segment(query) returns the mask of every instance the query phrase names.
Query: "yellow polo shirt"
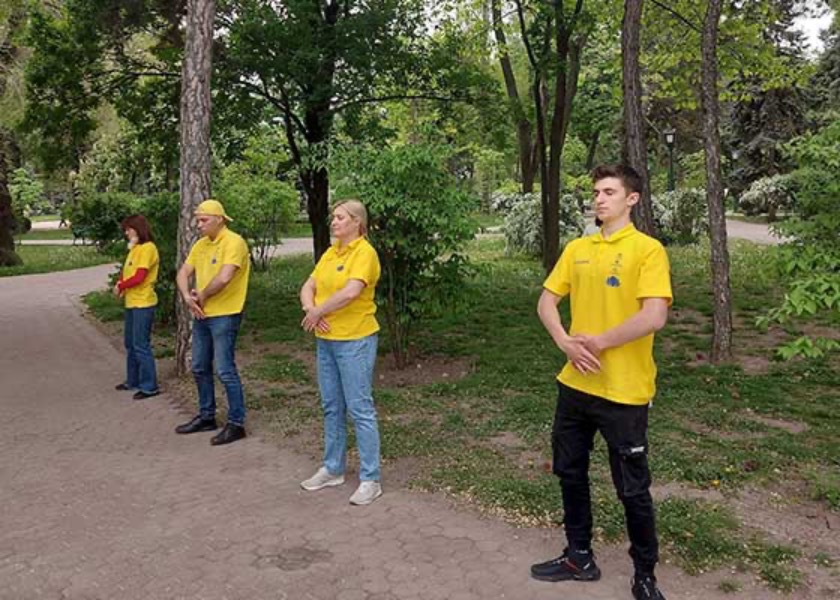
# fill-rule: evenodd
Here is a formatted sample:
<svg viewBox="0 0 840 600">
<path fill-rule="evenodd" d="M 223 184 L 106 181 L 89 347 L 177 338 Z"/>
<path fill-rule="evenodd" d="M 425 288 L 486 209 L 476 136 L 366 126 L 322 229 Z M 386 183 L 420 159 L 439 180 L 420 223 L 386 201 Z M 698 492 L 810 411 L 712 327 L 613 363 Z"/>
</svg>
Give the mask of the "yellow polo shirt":
<svg viewBox="0 0 840 600">
<path fill-rule="evenodd" d="M 245 305 L 250 271 L 250 258 L 247 244 L 242 237 L 225 227 L 213 241 L 205 235 L 194 244 L 186 261 L 195 268 L 196 286 L 197 290 L 203 290 L 221 270 L 223 265 L 234 265 L 238 267 L 232 280 L 218 293 L 207 300 L 203 308 L 207 317 L 223 316 L 241 313 Z"/>
<path fill-rule="evenodd" d="M 316 284 L 315 305 L 321 305 L 330 297 L 345 286 L 350 279 L 358 279 L 366 284 L 358 297 L 342 308 L 325 316 L 330 329 L 327 333 L 316 332 L 317 337 L 329 340 L 351 340 L 363 338 L 377 332 L 380 328 L 376 319 L 375 288 L 380 276 L 380 264 L 375 248 L 364 238 L 360 238 L 340 249 L 336 241 L 322 256 L 311 275 Z"/>
<path fill-rule="evenodd" d="M 128 279 L 134 276 L 138 269 L 147 269 L 148 273 L 143 282 L 137 286 L 125 290 L 124 297 L 125 308 L 146 308 L 158 305 L 158 300 L 155 290 L 155 284 L 157 280 L 159 271 L 159 254 L 155 244 L 150 242 L 135 245 L 130 249 L 122 270 L 122 280 Z"/>
<path fill-rule="evenodd" d="M 665 298 L 672 302 L 669 259 L 661 243 L 637 230 L 631 223 L 606 239 L 599 233 L 575 240 L 568 245 L 544 284 L 544 288 L 558 296 L 571 295 L 571 320 L 570 335 L 581 334 L 598 335 L 619 325 L 639 311 L 645 298 Z M 577 390 L 623 404 L 646 405 L 655 395 L 656 366 L 653 357 L 654 334 L 650 334 L 622 346 L 606 350 L 600 355 L 601 372 L 582 375 L 568 361 L 556 379 Z"/>
</svg>

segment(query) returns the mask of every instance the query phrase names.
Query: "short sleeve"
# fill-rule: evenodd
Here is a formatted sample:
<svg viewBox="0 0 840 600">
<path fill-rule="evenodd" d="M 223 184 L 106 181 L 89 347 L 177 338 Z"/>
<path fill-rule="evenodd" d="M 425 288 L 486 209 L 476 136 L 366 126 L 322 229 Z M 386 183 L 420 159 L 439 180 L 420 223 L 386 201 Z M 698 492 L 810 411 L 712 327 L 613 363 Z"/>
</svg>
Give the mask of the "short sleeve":
<svg viewBox="0 0 840 600">
<path fill-rule="evenodd" d="M 375 249 L 369 245 L 364 245 L 349 266 L 348 274 L 347 275 L 348 279 L 355 279 L 360 280 L 368 286 L 375 287 L 380 276 L 380 263 Z"/>
<path fill-rule="evenodd" d="M 570 292 L 572 271 L 571 266 L 573 262 L 573 252 L 574 244 L 569 244 L 564 251 L 548 277 L 543 284 L 544 289 L 560 297 L 566 297 Z"/>
<path fill-rule="evenodd" d="M 671 284 L 669 259 L 664 247 L 660 243 L 656 243 L 645 255 L 640 267 L 636 297 L 640 299 L 647 298 L 666 298 L 670 307 L 673 297 Z"/>
<path fill-rule="evenodd" d="M 233 265 L 242 268 L 246 266 L 249 260 L 249 254 L 247 244 L 243 239 L 240 238 L 235 240 L 235 243 L 231 244 L 225 249 L 222 261 L 222 265 Z"/>
</svg>

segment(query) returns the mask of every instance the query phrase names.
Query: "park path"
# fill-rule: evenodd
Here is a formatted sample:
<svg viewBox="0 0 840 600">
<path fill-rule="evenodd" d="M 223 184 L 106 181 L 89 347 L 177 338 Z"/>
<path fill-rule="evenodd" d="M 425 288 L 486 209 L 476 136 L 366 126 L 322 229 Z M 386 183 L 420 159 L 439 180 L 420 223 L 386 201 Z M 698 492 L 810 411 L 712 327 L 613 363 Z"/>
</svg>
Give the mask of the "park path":
<svg viewBox="0 0 840 600">
<path fill-rule="evenodd" d="M 227 447 L 211 448 L 208 434 L 176 436 L 172 429 L 186 417 L 168 394 L 140 403 L 112 388 L 122 378 L 122 352 L 83 316 L 78 295 L 102 287 L 111 265 L 74 271 L 0 279 L 0 409 L 0 600 L 384 600 L 388 599 L 459 600 L 510 599 L 629 600 L 630 563 L 622 547 L 607 547 L 598 554 L 605 578 L 597 584 L 545 584 L 528 579 L 528 563 L 555 555 L 562 545 L 557 531 L 516 529 L 456 508 L 441 497 L 390 489 L 384 480 L 385 496 L 369 507 L 351 507 L 347 501 L 355 483 L 309 495 L 297 485 L 318 466 L 313 460 L 254 436 Z M 659 572 L 671 599 L 708 600 L 723 596 L 714 587 L 719 579 L 694 579 L 665 564 Z"/>
</svg>

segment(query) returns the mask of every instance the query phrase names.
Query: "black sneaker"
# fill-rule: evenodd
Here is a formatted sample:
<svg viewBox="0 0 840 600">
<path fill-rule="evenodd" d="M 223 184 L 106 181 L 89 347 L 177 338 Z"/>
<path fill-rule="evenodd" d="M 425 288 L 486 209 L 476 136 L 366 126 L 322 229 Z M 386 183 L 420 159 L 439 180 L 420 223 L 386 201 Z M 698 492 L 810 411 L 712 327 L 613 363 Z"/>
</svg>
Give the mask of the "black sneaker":
<svg viewBox="0 0 840 600">
<path fill-rule="evenodd" d="M 531 565 L 531 575 L 534 579 L 553 582 L 570 580 L 583 581 L 598 581 L 602 575 L 594 560 L 594 555 L 591 551 L 587 552 L 571 552 L 567 547 L 561 556 L 546 562 Z"/>
<path fill-rule="evenodd" d="M 655 577 L 648 575 L 635 575 L 632 580 L 632 593 L 635 600 L 666 600 L 664 596 L 658 588 Z"/>
</svg>

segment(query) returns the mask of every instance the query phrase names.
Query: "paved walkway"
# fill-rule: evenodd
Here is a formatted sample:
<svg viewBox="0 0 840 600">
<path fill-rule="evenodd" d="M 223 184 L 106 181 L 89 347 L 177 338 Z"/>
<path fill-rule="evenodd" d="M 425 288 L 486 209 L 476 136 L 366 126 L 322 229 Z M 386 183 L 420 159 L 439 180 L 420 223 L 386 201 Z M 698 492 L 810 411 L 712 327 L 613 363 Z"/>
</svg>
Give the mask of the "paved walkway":
<svg viewBox="0 0 840 600">
<path fill-rule="evenodd" d="M 0 429 L 0 600 L 382 600 L 391 599 L 456 600 L 505 599 L 628 600 L 630 567 L 624 548 L 610 547 L 598 554 L 605 578 L 597 584 L 546 584 L 529 580 L 528 563 L 555 555 L 562 545 L 557 531 L 518 530 L 455 508 L 439 497 L 392 490 L 384 481 L 385 495 L 371 507 L 351 507 L 347 501 L 355 483 L 313 494 L 303 492 L 297 484 L 318 466 L 314 461 L 256 437 L 219 449 L 209 446 L 209 434 L 176 436 L 172 429 L 186 418 L 167 394 L 142 403 L 112 389 L 122 376 L 122 353 L 81 315 L 78 295 L 101 286 L 112 267 L 102 266 L 76 271 L 0 279 L 0 404 L 3 414 Z M 719 598 L 714 587 L 719 579 L 693 579 L 666 565 L 659 572 L 671 600 Z"/>
</svg>

